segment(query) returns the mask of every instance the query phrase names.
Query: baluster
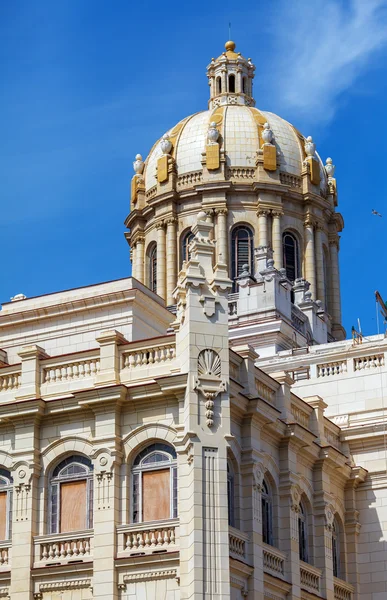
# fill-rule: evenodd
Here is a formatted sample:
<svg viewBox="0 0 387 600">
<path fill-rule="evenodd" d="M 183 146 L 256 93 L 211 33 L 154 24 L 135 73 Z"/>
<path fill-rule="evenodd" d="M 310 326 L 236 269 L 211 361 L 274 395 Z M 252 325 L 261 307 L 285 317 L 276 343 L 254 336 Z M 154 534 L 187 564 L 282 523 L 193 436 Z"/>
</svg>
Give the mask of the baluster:
<svg viewBox="0 0 387 600">
<path fill-rule="evenodd" d="M 151 542 L 150 543 L 149 531 L 146 531 L 145 534 L 145 546 L 148 547 L 149 547 Z"/>
<path fill-rule="evenodd" d="M 91 360 L 90 363 L 90 367 L 91 375 L 93 375 L 94 376 L 96 372 L 96 364 L 94 360 Z"/>
<path fill-rule="evenodd" d="M 79 556 L 79 555 L 83 557 L 85 552 L 84 549 L 84 540 L 82 539 L 78 540 L 76 540 L 75 543 L 73 550 L 73 552 L 75 556 Z"/>
<path fill-rule="evenodd" d="M 151 535 L 151 545 L 153 548 L 156 544 L 156 541 L 155 532 L 153 529 L 150 533 Z"/>
<path fill-rule="evenodd" d="M 51 560 L 53 558 L 55 554 L 54 553 L 54 549 L 52 544 L 49 544 L 49 547 L 48 556 Z"/>
<path fill-rule="evenodd" d="M 142 355 L 141 362 L 142 365 L 146 365 L 148 362 L 148 358 L 147 353 L 148 355 L 147 351 L 142 351 Z"/>
<path fill-rule="evenodd" d="M 170 541 L 170 539 L 169 530 L 167 529 L 164 530 L 164 535 L 163 539 L 164 545 L 168 545 Z"/>
<path fill-rule="evenodd" d="M 54 554 L 55 558 L 59 558 L 60 554 L 59 544 L 53 544 L 54 552 Z"/>
<path fill-rule="evenodd" d="M 84 366 L 84 362 L 83 361 L 79 363 L 78 368 L 79 377 L 82 378 L 85 376 Z"/>
<path fill-rule="evenodd" d="M 79 363 L 74 363 L 73 366 L 73 376 L 75 379 L 79 378 Z"/>
<path fill-rule="evenodd" d="M 155 347 L 154 349 L 155 355 L 155 363 L 159 363 L 160 361 L 160 349 L 159 347 Z"/>
<path fill-rule="evenodd" d="M 60 544 L 60 556 L 62 559 L 65 558 L 66 554 L 65 548 L 65 544 L 66 543 L 62 542 Z"/>
<path fill-rule="evenodd" d="M 90 540 L 88 539 L 87 538 L 84 542 L 84 554 L 87 556 L 91 555 L 90 554 Z"/>
<path fill-rule="evenodd" d="M 127 365 L 131 368 L 135 366 L 135 357 L 133 353 L 130 353 L 128 357 L 128 361 L 129 365 Z"/>
<path fill-rule="evenodd" d="M 9 556 L 9 552 L 8 548 L 5 548 L 4 551 L 3 561 L 6 565 L 8 564 Z"/>
<path fill-rule="evenodd" d="M 145 544 L 144 537 L 144 532 L 140 532 L 138 535 L 139 545 L 140 548 L 144 548 Z"/>
<path fill-rule="evenodd" d="M 42 548 L 41 559 L 42 560 L 46 560 L 48 557 L 47 545 L 45 543 Z"/>
<path fill-rule="evenodd" d="M 138 547 L 138 534 L 134 533 L 133 536 L 133 543 L 132 545 L 134 549 L 137 549 Z"/>
<path fill-rule="evenodd" d="M 159 530 L 158 533 L 157 541 L 157 545 L 160 545 L 161 546 L 163 542 L 162 531 L 163 530 Z"/>
</svg>

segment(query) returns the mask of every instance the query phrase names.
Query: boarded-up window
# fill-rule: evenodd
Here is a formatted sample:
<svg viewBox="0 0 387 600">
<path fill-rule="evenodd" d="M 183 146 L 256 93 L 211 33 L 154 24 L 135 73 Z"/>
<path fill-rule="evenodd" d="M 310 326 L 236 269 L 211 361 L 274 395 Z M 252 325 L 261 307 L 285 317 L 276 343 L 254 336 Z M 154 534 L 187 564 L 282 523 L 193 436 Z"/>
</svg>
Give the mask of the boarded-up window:
<svg viewBox="0 0 387 600">
<path fill-rule="evenodd" d="M 1 492 L 0 495 L 0 540 L 5 540 L 6 538 L 7 522 L 7 492 Z"/>
<path fill-rule="evenodd" d="M 170 469 L 162 469 L 164 470 L 152 471 L 143 473 L 143 491 L 142 495 L 143 503 L 143 521 L 150 521 L 170 518 Z"/>
<path fill-rule="evenodd" d="M 86 518 L 87 488 L 86 480 L 76 481 L 61 484 L 60 489 L 60 532 L 66 532 L 87 529 Z"/>
</svg>

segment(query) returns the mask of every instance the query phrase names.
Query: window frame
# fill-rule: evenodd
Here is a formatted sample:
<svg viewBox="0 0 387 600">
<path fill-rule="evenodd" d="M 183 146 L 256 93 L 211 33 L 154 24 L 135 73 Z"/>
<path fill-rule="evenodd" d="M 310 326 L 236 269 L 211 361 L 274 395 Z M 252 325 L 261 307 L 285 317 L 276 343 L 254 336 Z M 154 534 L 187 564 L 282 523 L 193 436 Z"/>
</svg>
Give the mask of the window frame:
<svg viewBox="0 0 387 600">
<path fill-rule="evenodd" d="M 194 239 L 195 235 L 190 228 L 182 233 L 181 237 L 180 246 L 180 268 L 182 268 L 183 262 L 188 262 L 191 257 L 190 253 L 188 249 L 190 242 Z"/>
<path fill-rule="evenodd" d="M 335 518 L 332 525 L 332 558 L 333 576 L 340 579 L 342 575 L 341 560 L 340 533 L 340 528 L 336 518 Z"/>
<path fill-rule="evenodd" d="M 170 474 L 170 515 L 168 519 L 177 518 L 178 512 L 177 465 L 177 459 L 175 449 L 170 445 L 160 442 L 156 442 L 146 447 L 141 451 L 137 453 L 133 462 L 131 470 L 131 483 L 130 490 L 131 494 L 130 511 L 130 523 L 144 523 L 143 518 L 143 508 L 142 473 L 147 472 L 161 471 L 169 468 Z M 167 460 L 153 463 L 143 464 L 144 460 L 157 453 L 166 455 Z M 135 479 L 137 479 L 138 490 L 135 492 Z M 137 458 L 145 453 L 137 465 Z M 137 511 L 135 514 L 135 507 L 137 507 Z"/>
<path fill-rule="evenodd" d="M 273 498 L 271 488 L 264 477 L 262 484 L 261 499 L 262 523 L 262 538 L 263 542 L 270 546 L 274 546 L 273 521 Z M 267 523 L 266 532 L 264 526 L 265 522 Z"/>
<path fill-rule="evenodd" d="M 67 533 L 61 530 L 61 514 L 60 487 L 62 483 L 70 483 L 73 481 L 86 481 L 86 499 L 85 514 L 86 529 L 93 529 L 94 480 L 93 464 L 87 457 L 80 455 L 72 455 L 61 460 L 53 470 L 50 478 L 48 502 L 49 507 L 48 514 L 48 528 L 50 534 Z M 66 475 L 61 473 L 71 465 L 75 465 L 83 469 L 85 472 Z M 54 511 L 53 499 L 55 495 L 56 499 L 56 510 Z"/>
<path fill-rule="evenodd" d="M 228 514 L 228 525 L 231 527 L 235 527 L 235 521 L 236 523 L 235 514 L 235 480 L 234 471 L 228 460 L 227 465 L 227 496 L 228 504 L 227 502 Z"/>
<path fill-rule="evenodd" d="M 235 225 L 231 231 L 231 278 L 233 282 L 233 291 L 236 291 L 236 280 L 240 274 L 238 271 L 238 245 L 241 240 L 238 239 L 238 234 L 243 231 L 247 232 L 247 237 L 248 259 L 241 264 L 241 269 L 244 264 L 248 264 L 250 272 L 251 274 L 254 269 L 254 229 L 249 225 L 241 223 Z"/>
<path fill-rule="evenodd" d="M 0 541 L 9 541 L 12 537 L 12 525 L 13 483 L 13 479 L 10 472 L 6 469 L 0 466 L 0 492 L 6 492 L 6 514 L 5 533 L 5 539 Z"/>
<path fill-rule="evenodd" d="M 301 277 L 301 268 L 300 245 L 298 237 L 291 231 L 283 231 L 282 238 L 282 245 L 283 261 L 283 265 L 286 271 L 286 275 L 290 281 L 294 282 L 296 279 Z M 287 265 L 285 246 L 285 238 L 288 237 L 294 242 L 294 279 L 290 277 Z M 289 268 L 293 268 L 290 265 Z"/>
<path fill-rule="evenodd" d="M 306 510 L 305 505 L 302 501 L 299 505 L 298 522 L 299 551 L 299 556 L 300 560 L 310 565 L 309 546 L 308 518 L 308 514 Z"/>
<path fill-rule="evenodd" d="M 157 243 L 153 242 L 150 246 L 148 250 L 148 264 L 149 268 L 148 273 L 148 279 L 149 289 L 157 295 L 157 283 L 158 285 L 157 278 Z"/>
</svg>

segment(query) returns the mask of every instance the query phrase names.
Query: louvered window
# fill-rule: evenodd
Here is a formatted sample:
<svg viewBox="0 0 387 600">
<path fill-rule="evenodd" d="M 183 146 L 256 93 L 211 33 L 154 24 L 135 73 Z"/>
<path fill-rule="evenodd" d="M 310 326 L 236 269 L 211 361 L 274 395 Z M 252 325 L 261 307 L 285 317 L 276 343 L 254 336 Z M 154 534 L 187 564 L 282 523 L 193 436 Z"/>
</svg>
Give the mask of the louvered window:
<svg viewBox="0 0 387 600">
<path fill-rule="evenodd" d="M 272 497 L 268 485 L 264 479 L 261 498 L 262 510 L 262 532 L 263 542 L 270 545 L 273 545 L 273 527 L 272 516 L 273 512 L 272 503 Z"/>
<path fill-rule="evenodd" d="M 290 233 L 286 232 L 283 236 L 283 263 L 286 270 L 286 275 L 290 281 L 294 282 L 297 278 L 301 276 L 300 271 L 299 248 L 298 243 L 294 235 Z"/>
<path fill-rule="evenodd" d="M 253 233 L 250 228 L 243 226 L 237 226 L 232 233 L 232 279 L 234 280 L 242 273 L 244 265 L 246 265 L 250 273 L 253 273 Z"/>
<path fill-rule="evenodd" d="M 155 293 L 157 293 L 157 248 L 156 244 L 154 244 L 149 254 L 149 286 L 151 290 Z"/>
</svg>

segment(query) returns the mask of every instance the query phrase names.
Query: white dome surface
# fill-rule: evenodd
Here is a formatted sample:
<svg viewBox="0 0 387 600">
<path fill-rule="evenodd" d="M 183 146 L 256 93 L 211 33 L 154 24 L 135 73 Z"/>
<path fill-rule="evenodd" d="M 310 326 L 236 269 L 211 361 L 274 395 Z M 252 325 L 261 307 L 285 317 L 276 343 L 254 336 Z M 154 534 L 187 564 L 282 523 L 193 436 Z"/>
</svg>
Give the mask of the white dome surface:
<svg viewBox="0 0 387 600">
<path fill-rule="evenodd" d="M 258 128 L 253 115 L 256 109 L 241 105 L 232 105 L 224 108 L 223 118 L 220 128 L 222 139 L 221 148 L 225 153 L 228 167 L 254 167 L 256 163 L 257 153 L 259 146 Z M 207 143 L 207 134 L 214 110 L 208 110 L 193 115 L 183 120 L 183 124 L 174 142 L 173 155 L 176 161 L 177 172 L 179 176 L 202 169 L 201 159 Z M 302 143 L 292 125 L 280 117 L 270 112 L 258 111 L 269 124 L 274 136 L 274 142 L 277 148 L 280 171 L 300 177 L 304 158 Z M 145 173 L 145 184 L 147 191 L 157 184 L 156 172 L 157 160 L 163 154 L 158 141 L 151 151 L 146 162 Z M 166 133 L 171 134 L 175 127 Z M 326 185 L 323 177 L 322 186 Z"/>
</svg>

